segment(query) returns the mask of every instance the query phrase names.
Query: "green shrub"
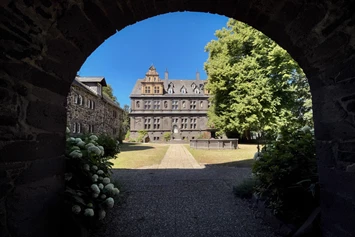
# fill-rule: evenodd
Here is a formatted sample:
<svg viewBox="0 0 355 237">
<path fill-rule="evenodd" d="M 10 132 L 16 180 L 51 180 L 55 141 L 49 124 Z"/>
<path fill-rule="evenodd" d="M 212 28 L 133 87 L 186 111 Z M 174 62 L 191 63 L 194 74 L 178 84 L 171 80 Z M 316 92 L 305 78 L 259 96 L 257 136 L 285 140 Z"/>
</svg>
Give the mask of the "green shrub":
<svg viewBox="0 0 355 237">
<path fill-rule="evenodd" d="M 255 188 L 258 183 L 258 179 L 254 178 L 256 177 L 252 177 L 242 181 L 241 183 L 233 187 L 233 191 L 236 196 L 240 198 L 251 198 L 255 190 Z"/>
<path fill-rule="evenodd" d="M 144 137 L 149 134 L 148 133 L 146 130 L 139 130 L 138 132 L 139 136 L 138 134 L 137 142 L 143 142 Z"/>
<path fill-rule="evenodd" d="M 112 157 L 104 156 L 105 152 L 104 148 L 99 142 L 97 136 L 92 135 L 81 138 L 67 137 L 65 154 L 66 158 L 66 165 L 65 182 L 66 186 L 65 193 L 65 202 L 68 212 L 70 212 L 73 219 L 86 225 L 86 227 L 90 227 L 96 224 L 97 220 L 101 220 L 105 217 L 108 210 L 113 207 L 116 198 L 120 191 L 112 183 L 110 178 L 111 174 L 112 163 L 108 160 Z"/>
<path fill-rule="evenodd" d="M 129 140 L 130 138 L 130 131 L 129 129 L 125 135 L 125 140 Z"/>
<path fill-rule="evenodd" d="M 170 141 L 171 137 L 171 132 L 165 132 L 163 135 L 164 138 L 166 142 Z"/>
<path fill-rule="evenodd" d="M 255 187 L 260 196 L 266 199 L 268 206 L 273 209 L 275 214 L 293 223 L 302 222 L 319 203 L 318 190 L 318 180 L 314 136 L 311 130 L 307 128 L 303 128 L 295 131 L 288 131 L 283 129 L 281 133 L 276 140 L 265 146 L 262 151 L 262 156 L 259 161 L 254 162 L 253 171 L 260 183 Z"/>
<path fill-rule="evenodd" d="M 108 156 L 115 158 L 116 154 L 120 153 L 120 151 L 119 142 L 115 139 L 107 135 L 100 135 L 98 136 L 98 140 L 97 142 L 102 145 L 105 149 L 105 155 Z"/>
</svg>

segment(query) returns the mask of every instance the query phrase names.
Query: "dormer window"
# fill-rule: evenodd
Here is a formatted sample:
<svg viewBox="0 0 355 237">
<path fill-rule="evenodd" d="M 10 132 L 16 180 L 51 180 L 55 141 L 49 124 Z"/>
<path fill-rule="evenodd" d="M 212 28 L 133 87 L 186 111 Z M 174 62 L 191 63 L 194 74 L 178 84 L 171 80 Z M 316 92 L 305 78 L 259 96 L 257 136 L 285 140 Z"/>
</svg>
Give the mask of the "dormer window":
<svg viewBox="0 0 355 237">
<path fill-rule="evenodd" d="M 184 88 L 182 88 L 181 91 L 182 94 L 186 94 L 186 89 Z"/>
<path fill-rule="evenodd" d="M 160 87 L 159 86 L 155 86 L 154 88 L 154 92 L 155 94 L 159 94 L 160 92 Z"/>
<path fill-rule="evenodd" d="M 168 89 L 168 94 L 172 94 L 173 93 L 173 89 L 171 88 Z"/>
<path fill-rule="evenodd" d="M 194 83 L 193 82 L 191 86 L 194 90 L 196 88 L 196 84 Z"/>
<path fill-rule="evenodd" d="M 195 92 L 195 94 L 199 94 L 199 91 L 196 87 Z"/>
<path fill-rule="evenodd" d="M 145 93 L 150 93 L 150 86 L 146 86 L 145 89 Z"/>
</svg>

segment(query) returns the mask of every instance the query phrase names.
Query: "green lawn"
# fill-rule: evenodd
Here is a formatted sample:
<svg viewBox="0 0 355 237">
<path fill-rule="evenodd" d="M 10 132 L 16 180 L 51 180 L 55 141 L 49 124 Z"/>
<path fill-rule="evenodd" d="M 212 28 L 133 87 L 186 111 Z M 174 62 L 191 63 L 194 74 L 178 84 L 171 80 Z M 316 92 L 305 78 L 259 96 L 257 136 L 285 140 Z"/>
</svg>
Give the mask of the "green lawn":
<svg viewBox="0 0 355 237">
<path fill-rule="evenodd" d="M 165 144 L 159 144 L 147 143 L 143 144 L 139 143 L 124 143 L 120 145 L 121 151 L 120 153 L 116 155 L 117 159 L 111 160 L 114 164 L 114 168 L 128 169 L 132 169 L 141 167 L 146 166 L 150 166 L 155 164 L 159 164 L 163 158 L 169 146 Z"/>
<path fill-rule="evenodd" d="M 220 165 L 238 167 L 251 167 L 253 163 L 253 157 L 257 149 L 257 145 L 238 144 L 240 149 L 232 150 L 212 150 L 192 149 L 189 145 L 185 145 L 186 147 L 191 153 L 198 162 L 203 164 Z"/>
</svg>

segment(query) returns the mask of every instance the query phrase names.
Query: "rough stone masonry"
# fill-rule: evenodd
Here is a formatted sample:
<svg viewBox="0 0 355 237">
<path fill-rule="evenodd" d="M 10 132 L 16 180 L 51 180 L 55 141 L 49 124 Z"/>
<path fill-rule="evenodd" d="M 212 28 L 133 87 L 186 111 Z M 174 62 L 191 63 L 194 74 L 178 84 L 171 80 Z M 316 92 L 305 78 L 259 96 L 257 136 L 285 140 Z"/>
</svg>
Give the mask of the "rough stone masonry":
<svg viewBox="0 0 355 237">
<path fill-rule="evenodd" d="M 55 1 L 33 0 L 2 0 L 0 4 L 0 126 L 0 236 L 55 236 L 54 228 L 59 229 L 59 217 L 61 196 L 64 186 L 63 174 L 64 170 L 64 149 L 66 118 L 66 97 L 71 83 L 77 71 L 88 56 L 106 39 L 121 29 L 138 21 L 164 13 L 179 11 L 195 11 L 221 14 L 245 22 L 266 34 L 287 50 L 301 66 L 308 77 L 312 92 L 316 139 L 321 188 L 321 215 L 323 236 L 355 236 L 355 174 L 354 170 L 355 156 L 355 69 L 354 65 L 355 23 L 355 0 L 325 1 L 286 0 L 282 1 L 272 0 L 259 1 L 241 0 L 237 1 L 223 0 L 216 1 L 210 0 L 169 0 L 69 0 Z"/>
</svg>

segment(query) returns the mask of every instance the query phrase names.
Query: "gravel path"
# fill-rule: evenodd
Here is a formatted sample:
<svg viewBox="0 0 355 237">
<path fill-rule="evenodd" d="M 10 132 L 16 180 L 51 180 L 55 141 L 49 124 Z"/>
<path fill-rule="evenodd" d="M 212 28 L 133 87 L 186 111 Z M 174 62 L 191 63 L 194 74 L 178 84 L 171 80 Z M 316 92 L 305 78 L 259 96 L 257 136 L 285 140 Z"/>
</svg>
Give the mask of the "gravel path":
<svg viewBox="0 0 355 237">
<path fill-rule="evenodd" d="M 161 237 L 216 236 L 220 237 L 227 236 L 250 237 L 271 237 L 276 236 L 269 227 L 256 217 L 255 210 L 251 209 L 248 202 L 235 197 L 231 187 L 250 175 L 250 168 L 239 168 L 215 166 L 209 166 L 205 168 L 191 169 L 150 169 L 128 170 L 115 170 L 113 175 L 122 185 L 123 200 L 109 213 L 102 228 L 93 233 L 92 237 L 140 236 L 145 237 L 152 236 Z"/>
</svg>

